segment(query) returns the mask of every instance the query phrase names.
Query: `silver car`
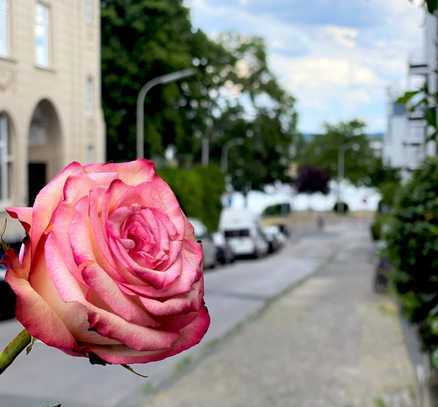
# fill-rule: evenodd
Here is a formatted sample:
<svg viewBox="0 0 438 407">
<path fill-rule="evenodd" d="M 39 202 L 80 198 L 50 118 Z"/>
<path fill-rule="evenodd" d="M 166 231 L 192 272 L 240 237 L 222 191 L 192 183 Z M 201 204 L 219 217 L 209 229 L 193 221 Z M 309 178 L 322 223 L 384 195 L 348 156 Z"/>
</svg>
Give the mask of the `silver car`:
<svg viewBox="0 0 438 407">
<path fill-rule="evenodd" d="M 204 255 L 204 264 L 205 268 L 212 268 L 216 267 L 217 263 L 217 249 L 211 236 L 208 231 L 207 227 L 199 220 L 194 218 L 190 218 L 189 220 L 193 226 L 196 238 L 201 241 L 203 249 Z"/>
</svg>

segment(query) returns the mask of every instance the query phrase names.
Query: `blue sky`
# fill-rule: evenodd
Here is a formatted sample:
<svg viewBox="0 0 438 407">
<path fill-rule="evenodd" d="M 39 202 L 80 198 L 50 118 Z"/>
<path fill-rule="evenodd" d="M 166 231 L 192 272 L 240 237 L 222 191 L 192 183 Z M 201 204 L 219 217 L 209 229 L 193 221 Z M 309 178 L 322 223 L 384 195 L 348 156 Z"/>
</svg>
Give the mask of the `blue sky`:
<svg viewBox="0 0 438 407">
<path fill-rule="evenodd" d="M 212 37 L 223 31 L 235 31 L 248 35 L 258 35 L 264 37 L 268 46 L 270 66 L 281 82 L 298 100 L 297 108 L 300 114 L 300 130 L 304 132 L 320 131 L 322 122 L 333 122 L 355 118 L 360 118 L 366 121 L 371 132 L 385 131 L 386 97 L 388 87 L 399 91 L 406 86 L 407 60 L 412 53 L 418 54 L 421 45 L 423 16 L 420 8 L 406 0 L 187 0 L 186 4 L 190 7 L 194 25 L 201 28 Z"/>
</svg>

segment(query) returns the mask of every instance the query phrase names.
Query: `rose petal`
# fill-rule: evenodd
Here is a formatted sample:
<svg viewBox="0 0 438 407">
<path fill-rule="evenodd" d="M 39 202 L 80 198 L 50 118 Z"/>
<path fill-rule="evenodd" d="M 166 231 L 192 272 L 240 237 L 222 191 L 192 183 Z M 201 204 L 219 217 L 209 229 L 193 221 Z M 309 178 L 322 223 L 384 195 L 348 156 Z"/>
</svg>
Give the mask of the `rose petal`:
<svg viewBox="0 0 438 407">
<path fill-rule="evenodd" d="M 206 332 L 210 323 L 210 320 L 207 309 L 203 307 L 198 314 L 197 318 L 190 324 L 181 330 L 179 339 L 169 350 L 162 352 L 139 352 L 120 346 L 90 346 L 89 350 L 99 356 L 101 359 L 114 364 L 127 364 L 144 363 L 161 360 L 181 352 L 199 343 Z"/>
<path fill-rule="evenodd" d="M 7 213 L 14 219 L 18 219 L 23 226 L 27 233 L 30 231 L 32 223 L 32 208 L 30 207 L 12 207 L 10 208 L 6 208 Z"/>
<path fill-rule="evenodd" d="M 143 326 L 157 327 L 158 323 L 143 309 L 122 292 L 120 290 L 117 284 L 95 263 L 93 263 L 85 267 L 82 272 L 83 277 L 88 286 L 93 289 L 102 300 L 118 315 L 124 319 L 135 324 Z"/>
<path fill-rule="evenodd" d="M 90 173 L 105 172 L 116 172 L 120 180 L 121 180 L 126 184 L 133 186 L 137 185 L 143 182 L 149 181 L 155 173 L 155 166 L 153 162 L 145 159 L 139 159 L 134 161 L 122 163 L 94 164 L 85 165 L 85 170 Z"/>
<path fill-rule="evenodd" d="M 111 238 L 110 242 L 110 246 L 113 253 L 117 255 L 117 260 L 119 265 L 119 269 L 123 269 L 127 272 L 134 273 L 138 278 L 142 280 L 141 286 L 146 282 L 153 286 L 152 288 L 159 290 L 172 284 L 180 275 L 183 267 L 182 264 L 182 259 L 177 259 L 174 263 L 172 267 L 165 271 L 159 271 L 143 267 L 133 260 L 127 252 L 122 243 Z"/>
<path fill-rule="evenodd" d="M 190 291 L 193 284 L 202 276 L 202 268 L 201 268 L 203 256 L 202 249 L 197 242 L 184 241 L 181 253 L 182 267 L 181 265 L 182 272 L 178 278 L 171 284 L 167 287 L 163 289 L 157 289 L 152 286 L 140 285 L 135 285 L 127 283 L 120 283 L 121 287 L 125 288 L 129 292 L 145 297 L 152 298 L 167 298 L 186 293 Z"/>
<path fill-rule="evenodd" d="M 45 253 L 47 268 L 51 280 L 55 286 L 59 294 L 63 301 L 68 302 L 74 301 L 83 302 L 85 301 L 85 291 L 67 267 L 64 259 L 68 257 L 68 253 L 62 252 L 60 250 L 60 246 L 53 232 L 48 237 L 45 246 Z"/>
<path fill-rule="evenodd" d="M 67 353 L 74 355 L 80 355 L 81 351 L 72 335 L 63 321 L 53 309 L 34 289 L 27 280 L 19 276 L 24 273 L 19 271 L 20 266 L 16 263 L 14 268 L 9 268 L 7 273 L 6 280 L 13 290 L 16 295 L 16 317 L 31 335 L 39 339 L 48 345 L 58 348 Z"/>
<path fill-rule="evenodd" d="M 156 316 L 166 316 L 186 313 L 190 311 L 196 311 L 200 309 L 203 293 L 203 284 L 204 286 L 203 276 L 193 285 L 192 289 L 188 294 L 172 297 L 166 300 L 162 301 L 144 297 L 140 297 L 140 299 L 147 311 Z"/>
<path fill-rule="evenodd" d="M 31 242 L 32 252 L 35 252 L 41 236 L 49 225 L 53 212 L 62 198 L 64 185 L 68 177 L 79 173 L 83 171 L 82 167 L 78 162 L 73 162 L 67 166 L 51 181 L 39 192 L 35 199 L 33 207 L 32 219 Z"/>
<path fill-rule="evenodd" d="M 101 335 L 119 341 L 123 344 L 132 349 L 143 351 L 151 351 L 167 349 L 171 347 L 174 342 L 178 339 L 178 335 L 174 333 L 141 326 L 128 322 L 114 314 L 103 310 L 89 311 L 88 318 L 91 328 Z"/>
<path fill-rule="evenodd" d="M 128 185 L 119 180 L 115 180 L 110 186 L 107 191 L 108 197 L 108 203 L 110 211 L 123 206 L 139 205 L 144 208 L 155 208 L 161 210 L 172 222 L 175 228 L 175 239 L 182 240 L 184 236 L 185 226 L 185 217 L 174 194 L 168 185 L 158 176 L 154 176 L 151 181 L 140 184 L 134 187 Z"/>
</svg>

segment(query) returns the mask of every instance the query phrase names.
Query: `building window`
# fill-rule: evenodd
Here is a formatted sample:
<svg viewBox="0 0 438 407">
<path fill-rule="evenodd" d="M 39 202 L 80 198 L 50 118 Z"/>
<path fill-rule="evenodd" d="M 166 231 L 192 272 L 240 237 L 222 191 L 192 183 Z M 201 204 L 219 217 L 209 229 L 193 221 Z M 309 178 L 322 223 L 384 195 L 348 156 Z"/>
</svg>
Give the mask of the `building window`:
<svg viewBox="0 0 438 407">
<path fill-rule="evenodd" d="M 6 57 L 9 56 L 10 50 L 10 13 L 9 0 L 0 0 L 0 56 Z"/>
<path fill-rule="evenodd" d="M 49 67 L 50 57 L 49 53 L 50 43 L 50 12 L 49 7 L 45 4 L 41 2 L 37 2 L 36 6 L 35 25 L 35 38 L 36 60 L 36 64 L 41 67 Z"/>
<path fill-rule="evenodd" d="M 11 182 L 13 166 L 12 145 L 11 134 L 9 122 L 8 117 L 4 114 L 0 114 L 0 201 L 5 201 L 11 198 Z"/>
<path fill-rule="evenodd" d="M 84 12 L 85 22 L 88 24 L 92 24 L 92 23 L 94 19 L 94 0 L 84 0 Z"/>
<path fill-rule="evenodd" d="M 90 76 L 88 76 L 86 81 L 85 102 L 85 110 L 88 115 L 93 115 L 94 113 L 95 94 L 94 87 L 95 87 L 94 83 L 94 79 Z"/>
</svg>

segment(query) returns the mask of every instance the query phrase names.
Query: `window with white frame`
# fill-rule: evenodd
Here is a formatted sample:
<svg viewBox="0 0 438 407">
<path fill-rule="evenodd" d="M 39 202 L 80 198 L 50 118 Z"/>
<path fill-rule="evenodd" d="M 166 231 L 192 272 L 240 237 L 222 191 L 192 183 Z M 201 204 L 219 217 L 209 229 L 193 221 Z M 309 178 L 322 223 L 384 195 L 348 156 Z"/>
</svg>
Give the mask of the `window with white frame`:
<svg viewBox="0 0 438 407">
<path fill-rule="evenodd" d="M 0 0 L 0 56 L 6 57 L 9 56 L 10 50 L 10 7 L 9 0 Z"/>
<path fill-rule="evenodd" d="M 38 1 L 36 4 L 35 25 L 35 46 L 36 64 L 41 67 L 49 67 L 50 59 L 50 11 L 48 5 L 42 2 Z"/>
<path fill-rule="evenodd" d="M 94 0 L 84 0 L 84 13 L 85 21 L 87 24 L 91 24 L 93 22 L 94 16 Z"/>
<path fill-rule="evenodd" d="M 5 201 L 11 198 L 12 185 L 11 185 L 13 165 L 12 144 L 10 126 L 8 118 L 3 112 L 0 116 L 0 201 Z"/>
<path fill-rule="evenodd" d="M 94 114 L 95 92 L 95 86 L 93 77 L 89 76 L 88 76 L 86 80 L 85 99 L 85 109 L 86 113 L 90 116 Z"/>
</svg>

